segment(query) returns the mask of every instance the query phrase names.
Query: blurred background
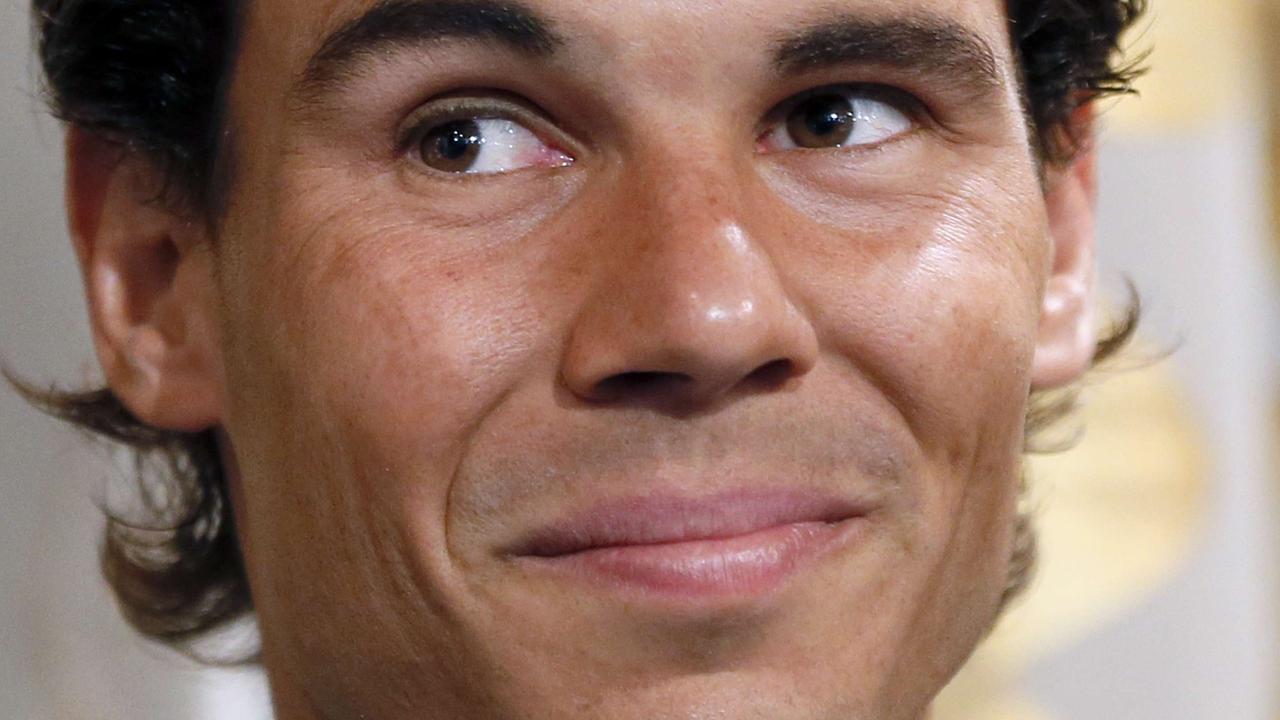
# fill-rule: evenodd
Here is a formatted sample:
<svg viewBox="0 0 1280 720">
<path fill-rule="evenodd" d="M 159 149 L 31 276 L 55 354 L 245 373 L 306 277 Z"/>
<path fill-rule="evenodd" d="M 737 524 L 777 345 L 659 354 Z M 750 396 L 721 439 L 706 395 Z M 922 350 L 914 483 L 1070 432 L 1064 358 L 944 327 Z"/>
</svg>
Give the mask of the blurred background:
<svg viewBox="0 0 1280 720">
<path fill-rule="evenodd" d="M 1280 718 L 1280 605 L 1277 491 L 1280 487 L 1280 239 L 1274 211 L 1280 201 L 1280 9 L 1260 0 L 1156 0 L 1134 46 L 1153 49 L 1141 96 L 1108 104 L 1102 116 L 1099 252 L 1105 310 L 1124 300 L 1124 277 L 1133 279 L 1146 310 L 1141 341 L 1130 357 L 1090 379 L 1084 391 L 1083 443 L 1068 453 L 1033 458 L 1029 506 L 1038 517 L 1044 553 L 1038 581 L 940 700 L 939 720 L 1271 720 Z M 136 639 L 118 618 L 95 565 L 106 487 L 129 478 L 110 453 L 32 411 L 9 391 L 0 391 L 0 717 L 27 720 L 266 720 L 263 680 L 252 670 L 210 670 Z M 0 228 L 0 356 L 29 380 L 78 384 L 96 376 L 77 272 L 62 214 L 60 133 L 37 99 L 26 0 L 0 0 Z"/>
</svg>

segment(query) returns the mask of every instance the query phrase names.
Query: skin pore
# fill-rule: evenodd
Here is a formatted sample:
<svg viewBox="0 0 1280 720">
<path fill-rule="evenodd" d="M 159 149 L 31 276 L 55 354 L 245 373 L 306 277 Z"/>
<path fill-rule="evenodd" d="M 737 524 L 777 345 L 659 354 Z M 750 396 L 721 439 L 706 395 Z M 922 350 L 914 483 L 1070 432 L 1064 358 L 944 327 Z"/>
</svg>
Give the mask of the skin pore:
<svg viewBox="0 0 1280 720">
<path fill-rule="evenodd" d="M 1075 380 L 1091 359 L 1092 165 L 1088 156 L 1042 180 L 1023 115 L 1002 1 L 990 0 L 701 0 L 528 0 L 524 3 L 255 0 L 247 6 L 228 102 L 236 159 L 225 211 L 213 228 L 153 199 L 157 169 L 73 130 L 69 149 L 71 222 L 88 287 L 98 351 L 111 386 L 138 417 L 160 428 L 219 430 L 279 720 L 539 719 L 917 720 L 992 623 L 1007 579 L 1028 390 Z M 844 507 L 837 541 L 761 591 L 666 593 L 546 563 L 547 531 L 610 507 L 615 526 L 643 501 L 685 512 L 689 503 L 775 503 L 799 495 Z"/>
</svg>

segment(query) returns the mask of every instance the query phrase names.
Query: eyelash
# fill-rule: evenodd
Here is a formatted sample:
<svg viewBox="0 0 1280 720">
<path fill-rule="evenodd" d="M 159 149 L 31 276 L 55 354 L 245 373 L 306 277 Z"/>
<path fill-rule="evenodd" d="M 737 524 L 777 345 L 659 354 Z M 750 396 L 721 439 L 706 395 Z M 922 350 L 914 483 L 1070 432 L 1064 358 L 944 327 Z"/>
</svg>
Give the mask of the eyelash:
<svg viewBox="0 0 1280 720">
<path fill-rule="evenodd" d="M 876 83 L 856 82 L 822 84 L 791 95 L 777 104 L 765 115 L 757 129 L 757 139 L 781 125 L 785 125 L 789 117 L 806 102 L 827 95 L 840 95 L 847 94 L 865 100 L 882 103 L 903 115 L 912 124 L 910 129 L 883 142 L 868 145 L 841 147 L 842 152 L 851 152 L 872 150 L 901 139 L 922 128 L 936 125 L 927 105 L 915 95 L 898 87 Z"/>
<path fill-rule="evenodd" d="M 438 98 L 423 105 L 420 110 L 412 114 L 395 141 L 396 154 L 401 156 L 409 152 L 426 137 L 429 132 L 445 124 L 470 119 L 502 119 L 526 125 L 545 125 L 545 114 L 534 107 L 525 108 L 529 103 L 514 95 L 498 91 L 476 91 L 476 95 L 455 96 Z"/>
</svg>

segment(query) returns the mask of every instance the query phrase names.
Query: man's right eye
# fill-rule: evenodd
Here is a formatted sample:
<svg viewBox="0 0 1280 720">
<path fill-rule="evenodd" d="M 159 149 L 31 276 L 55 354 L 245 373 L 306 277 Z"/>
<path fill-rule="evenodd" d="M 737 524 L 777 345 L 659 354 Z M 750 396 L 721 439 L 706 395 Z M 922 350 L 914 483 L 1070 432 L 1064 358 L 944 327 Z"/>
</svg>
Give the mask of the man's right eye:
<svg viewBox="0 0 1280 720">
<path fill-rule="evenodd" d="M 434 171 L 456 175 L 492 175 L 536 167 L 551 168 L 569 166 L 575 159 L 563 150 L 541 139 L 532 131 L 516 120 L 500 117 L 467 117 L 447 120 L 443 122 L 429 121 L 421 125 L 412 149 L 418 160 Z"/>
</svg>

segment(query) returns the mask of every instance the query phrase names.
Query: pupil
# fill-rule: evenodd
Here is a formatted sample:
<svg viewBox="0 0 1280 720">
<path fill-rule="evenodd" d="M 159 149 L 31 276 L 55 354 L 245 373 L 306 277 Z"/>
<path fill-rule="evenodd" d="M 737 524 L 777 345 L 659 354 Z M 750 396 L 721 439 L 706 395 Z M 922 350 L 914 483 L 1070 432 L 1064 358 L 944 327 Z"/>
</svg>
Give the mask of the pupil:
<svg viewBox="0 0 1280 720">
<path fill-rule="evenodd" d="M 854 108 L 849 100 L 839 95 L 828 95 L 811 99 L 799 107 L 789 123 L 791 133 L 795 142 L 800 146 L 809 148 L 836 147 L 848 140 L 852 133 L 855 121 Z"/>
<path fill-rule="evenodd" d="M 458 160 L 463 158 L 482 142 L 477 124 L 472 121 L 459 121 L 445 126 L 440 130 L 441 134 L 438 140 L 438 153 L 444 160 Z"/>
<path fill-rule="evenodd" d="M 463 172 L 470 168 L 477 158 L 484 143 L 484 138 L 476 120 L 461 120 L 444 124 L 431 131 L 423 140 L 420 152 L 424 161 L 433 168 L 448 172 Z"/>
<path fill-rule="evenodd" d="M 824 107 L 815 112 L 810 118 L 811 131 L 817 135 L 828 135 L 838 131 L 849 122 L 849 114 L 834 108 Z"/>
</svg>

